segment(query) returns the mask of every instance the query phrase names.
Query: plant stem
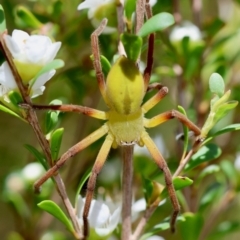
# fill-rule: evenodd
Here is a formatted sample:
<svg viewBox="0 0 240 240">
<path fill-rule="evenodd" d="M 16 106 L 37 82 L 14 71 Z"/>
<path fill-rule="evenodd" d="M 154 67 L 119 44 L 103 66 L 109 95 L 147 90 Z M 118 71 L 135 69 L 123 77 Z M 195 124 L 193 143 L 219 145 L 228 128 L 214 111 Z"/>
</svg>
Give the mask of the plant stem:
<svg viewBox="0 0 240 240">
<path fill-rule="evenodd" d="M 23 102 L 28 105 L 25 118 L 29 123 L 32 127 L 48 162 L 49 166 L 53 165 L 49 143 L 45 137 L 40 127 L 37 116 L 35 111 L 32 107 L 31 99 L 28 93 L 28 89 L 24 86 L 21 78 L 16 68 L 12 58 L 11 54 L 5 44 L 3 36 L 7 33 L 0 34 L 0 47 L 9 65 L 23 99 Z M 75 229 L 75 238 L 80 239 L 81 235 L 81 231 L 76 217 L 74 208 L 73 208 L 69 199 L 66 192 L 65 186 L 59 173 L 52 177 L 54 178 L 56 185 L 57 190 L 64 204 Z"/>
<path fill-rule="evenodd" d="M 132 196 L 132 185 L 133 165 L 132 161 L 133 155 L 133 145 L 129 146 L 123 146 L 122 149 L 123 170 L 122 183 L 122 230 L 121 239 L 124 240 L 130 240 L 131 234 L 131 216 Z"/>
</svg>

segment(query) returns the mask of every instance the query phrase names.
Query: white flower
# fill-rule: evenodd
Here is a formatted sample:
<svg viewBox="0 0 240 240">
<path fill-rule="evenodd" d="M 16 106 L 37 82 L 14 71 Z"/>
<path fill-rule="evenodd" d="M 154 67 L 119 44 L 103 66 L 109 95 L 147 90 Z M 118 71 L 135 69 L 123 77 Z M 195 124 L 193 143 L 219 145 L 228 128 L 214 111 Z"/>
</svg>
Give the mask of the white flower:
<svg viewBox="0 0 240 240">
<path fill-rule="evenodd" d="M 95 231 L 99 236 L 103 237 L 109 235 L 117 226 L 120 220 L 120 215 L 121 209 L 122 208 L 118 207 L 111 213 L 111 211 L 108 205 L 107 205 L 102 201 L 96 200 L 92 200 L 90 209 L 88 217 L 89 224 L 92 229 L 93 227 Z M 76 214 L 79 221 L 82 226 L 83 222 L 82 224 L 82 218 L 85 201 L 85 199 L 80 196 L 79 196 L 76 208 Z"/>
<path fill-rule="evenodd" d="M 108 22 L 108 26 L 104 29 L 104 33 L 111 33 L 116 31 L 116 27 L 117 25 L 114 27 L 109 27 L 110 24 L 111 26 L 112 19 L 111 15 L 113 11 L 116 11 L 116 1 L 114 0 L 85 0 L 85 1 L 78 5 L 78 10 L 89 9 L 88 12 L 88 18 L 91 19 L 92 23 L 95 26 L 93 27 L 98 27 L 101 21 L 104 17 L 107 17 L 109 21 Z M 116 16 L 114 13 L 114 18 L 116 21 Z M 107 8 L 108 10 L 108 11 L 106 10 Z M 108 15 L 109 13 L 109 17 Z"/>
<path fill-rule="evenodd" d="M 24 177 L 25 180 L 30 182 L 34 182 L 35 181 L 41 177 L 45 171 L 43 167 L 40 163 L 36 162 L 32 162 L 34 163 L 30 163 L 23 168 L 22 173 Z"/>
<path fill-rule="evenodd" d="M 52 43 L 51 39 L 48 36 L 34 35 L 29 36 L 26 32 L 19 30 L 14 30 L 11 36 L 7 35 L 3 36 L 7 46 L 13 57 L 13 60 L 20 75 L 24 83 L 28 83 L 43 67 L 45 65 L 51 62 L 55 57 L 61 45 L 61 42 Z"/>
<path fill-rule="evenodd" d="M 13 58 L 13 61 L 24 84 L 29 85 L 29 95 L 33 98 L 38 96 L 42 94 L 45 88 L 44 85 L 55 73 L 55 70 L 51 70 L 42 74 L 33 82 L 34 78 L 43 67 L 54 59 L 61 45 L 61 42 L 52 43 L 51 39 L 47 36 L 35 35 L 29 36 L 26 32 L 19 30 L 14 30 L 11 36 L 7 35 L 3 36 L 7 47 L 11 53 Z M 9 91 L 18 91 L 18 88 L 12 73 L 9 66 L 7 62 L 4 62 L 0 68 L 0 96 L 5 100 L 3 101 L 9 102 L 8 95 Z"/>
<path fill-rule="evenodd" d="M 189 37 L 191 39 L 189 40 L 196 41 L 203 39 L 202 38 L 201 32 L 198 27 L 193 24 L 192 23 L 188 21 L 184 21 L 181 25 L 175 26 L 172 30 L 170 34 L 170 40 L 173 41 L 177 41 L 181 40 L 185 37 Z"/>
<path fill-rule="evenodd" d="M 18 91 L 18 88 L 12 73 L 9 66 L 7 62 L 4 62 L 0 67 L 0 98 L 2 97 L 4 101 L 9 102 L 8 93 L 11 91 Z M 30 96 L 33 98 L 38 96 L 42 94 L 45 88 L 44 84 L 54 75 L 56 71 L 54 70 L 52 70 L 46 73 L 45 73 L 38 77 L 32 86 L 30 90 Z"/>
</svg>

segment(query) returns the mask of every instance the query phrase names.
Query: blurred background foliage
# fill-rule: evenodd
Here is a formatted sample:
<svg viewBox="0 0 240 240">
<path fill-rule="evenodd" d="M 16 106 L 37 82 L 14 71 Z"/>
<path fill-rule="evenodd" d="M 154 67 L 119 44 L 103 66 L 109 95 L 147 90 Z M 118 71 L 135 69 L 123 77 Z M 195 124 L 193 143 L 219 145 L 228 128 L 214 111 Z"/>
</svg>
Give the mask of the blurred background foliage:
<svg viewBox="0 0 240 240">
<path fill-rule="evenodd" d="M 176 41 L 168 39 L 173 28 L 156 34 L 153 75 L 151 81 L 160 82 L 169 88 L 169 95 L 146 116 L 151 117 L 161 112 L 182 106 L 186 109 L 188 115 L 198 126 L 202 126 L 208 114 L 211 95 L 208 89 L 209 76 L 214 72 L 220 73 L 225 81 L 226 89 L 232 89 L 232 99 L 240 101 L 240 80 L 239 76 L 240 58 L 240 0 L 202 0 L 202 10 L 198 13 L 194 12 L 191 3 L 199 1 L 180 0 L 179 5 L 180 21 L 190 21 L 201 30 L 202 38 L 194 41 L 189 38 Z M 5 12 L 9 34 L 15 29 L 21 29 L 31 33 L 39 33 L 46 34 L 62 44 L 58 57 L 65 61 L 65 67 L 59 70 L 52 80 L 47 83 L 47 87 L 43 95 L 33 101 L 37 104 L 47 104 L 54 99 L 60 99 L 65 103 L 72 103 L 104 110 L 107 109 L 99 93 L 91 62 L 90 36 L 94 29 L 87 15 L 87 10 L 77 12 L 77 7 L 80 1 L 54 0 L 0 0 Z M 182 207 L 182 212 L 186 220 L 177 224 L 178 231 L 173 236 L 168 230 L 162 231 L 158 225 L 172 210 L 169 201 L 157 209 L 147 226 L 147 231 L 155 227 L 159 235 L 169 240 L 206 240 L 238 240 L 240 236 L 240 200 L 239 196 L 240 182 L 240 160 L 239 131 L 220 135 L 211 142 L 218 153 L 214 158 L 184 173 L 195 182 L 178 194 Z M 27 165 L 37 161 L 23 145 L 30 144 L 39 149 L 37 141 L 31 128 L 25 123 L 0 111 L 0 154 L 1 158 L 0 179 L 1 196 L 0 201 L 0 228 L 1 238 L 10 240 L 33 239 L 71 239 L 71 235 L 67 233 L 62 225 L 56 221 L 48 214 L 37 208 L 36 204 L 47 197 L 60 204 L 60 200 L 51 182 L 45 183 L 41 195 L 33 195 L 32 184 L 39 175 L 29 179 L 23 170 Z M 182 143 L 175 138 L 182 130 L 180 124 L 174 120 L 149 131 L 165 157 L 172 172 L 176 170 L 182 154 Z M 76 156 L 61 170 L 70 198 L 74 203 L 74 195 L 81 176 L 92 166 L 103 139 L 101 139 Z M 79 114 L 67 113 L 60 115 L 59 127 L 65 127 L 61 153 L 101 125 L 100 121 Z M 121 200 L 120 161 L 120 150 L 111 150 L 106 164 L 97 182 L 96 196 L 110 195 L 116 203 Z M 136 148 L 134 163 L 134 189 L 135 201 L 143 196 L 143 184 L 142 177 L 163 182 L 163 177 L 144 149 Z M 117 33 L 100 36 L 101 53 L 111 61 L 117 50 Z M 239 106 L 215 126 L 212 132 L 216 131 L 227 125 L 240 122 Z M 153 14 L 165 11 L 173 14 L 176 1 L 160 0 L 153 6 Z M 22 16 L 25 7 L 29 10 L 39 22 L 25 22 Z M 37 112 L 44 129 L 45 112 Z M 146 50 L 141 59 L 144 63 Z M 151 92 L 145 98 L 150 98 Z"/>
</svg>

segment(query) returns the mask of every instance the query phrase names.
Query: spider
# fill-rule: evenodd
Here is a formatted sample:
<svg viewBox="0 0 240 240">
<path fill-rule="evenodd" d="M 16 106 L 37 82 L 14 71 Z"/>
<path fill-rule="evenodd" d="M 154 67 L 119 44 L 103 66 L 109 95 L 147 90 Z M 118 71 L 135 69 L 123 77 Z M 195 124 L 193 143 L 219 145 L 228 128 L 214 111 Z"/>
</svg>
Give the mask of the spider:
<svg viewBox="0 0 240 240">
<path fill-rule="evenodd" d="M 170 224 L 172 230 L 174 233 L 174 227 L 177 216 L 180 210 L 180 206 L 175 191 L 172 181 L 172 176 L 165 160 L 146 130 L 148 128 L 152 128 L 161 124 L 173 118 L 176 118 L 194 132 L 195 136 L 200 135 L 201 130 L 185 116 L 176 110 L 171 110 L 160 114 L 148 120 L 144 115 L 157 104 L 161 101 L 168 92 L 168 88 L 164 87 L 159 84 L 149 85 L 149 81 L 153 62 L 153 56 L 154 34 L 151 34 L 148 39 L 149 51 L 148 49 L 147 65 L 143 75 L 139 70 L 137 63 L 129 59 L 125 56 L 120 56 L 111 68 L 106 80 L 103 73 L 101 64 L 98 38 L 107 24 L 107 19 L 104 19 L 96 30 L 91 34 L 91 45 L 93 56 L 93 63 L 100 91 L 103 98 L 110 111 L 102 111 L 86 107 L 74 105 L 51 105 L 48 109 L 58 110 L 68 112 L 80 112 L 94 118 L 106 121 L 101 127 L 72 147 L 60 157 L 53 167 L 48 170 L 44 176 L 35 183 L 35 189 L 39 189 L 42 184 L 64 165 L 67 160 L 105 135 L 107 135 L 94 163 L 90 177 L 87 184 L 86 198 L 83 215 L 84 229 L 84 234 L 87 235 L 87 220 L 94 191 L 97 177 L 101 170 L 111 148 L 128 146 L 137 144 L 141 146 L 146 146 L 159 169 L 163 171 L 166 185 L 173 208 L 173 212 Z M 144 103 L 142 104 L 143 99 L 147 91 L 153 88 L 158 89 L 157 93 Z"/>
</svg>

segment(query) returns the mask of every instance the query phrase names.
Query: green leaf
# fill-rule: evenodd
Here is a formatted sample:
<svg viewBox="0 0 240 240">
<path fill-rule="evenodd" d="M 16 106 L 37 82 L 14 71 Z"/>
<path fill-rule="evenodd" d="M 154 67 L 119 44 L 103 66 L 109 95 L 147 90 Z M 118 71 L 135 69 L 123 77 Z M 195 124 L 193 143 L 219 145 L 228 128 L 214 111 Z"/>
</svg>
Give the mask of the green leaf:
<svg viewBox="0 0 240 240">
<path fill-rule="evenodd" d="M 214 137 L 228 132 L 240 130 L 240 123 L 235 123 L 237 124 L 232 124 L 225 127 L 219 130 L 212 135 L 213 137 L 214 135 Z"/>
<path fill-rule="evenodd" d="M 223 78 L 218 73 L 214 73 L 210 76 L 209 83 L 209 87 L 211 92 L 216 94 L 220 97 L 223 96 L 223 95 L 225 91 L 225 84 Z"/>
<path fill-rule="evenodd" d="M 216 123 L 226 115 L 227 113 L 238 105 L 238 102 L 236 101 L 231 101 L 224 103 L 220 106 L 219 107 L 216 112 L 214 118 L 214 120 L 212 120 Z"/>
<path fill-rule="evenodd" d="M 178 176 L 174 178 L 173 179 L 173 184 L 176 191 L 186 187 L 192 185 L 193 181 L 192 179 L 191 181 L 191 179 L 187 177 Z M 166 187 L 165 187 L 161 194 L 161 197 L 162 199 L 167 197 L 168 196 L 168 192 Z"/>
<path fill-rule="evenodd" d="M 17 108 L 19 108 L 19 103 L 23 102 L 23 100 L 21 96 L 18 92 L 14 91 L 10 91 L 8 94 L 9 99 L 13 105 Z"/>
<path fill-rule="evenodd" d="M 78 187 L 76 193 L 75 200 L 75 204 L 77 203 L 78 199 L 78 197 L 81 191 L 83 186 L 90 176 L 91 174 L 92 168 L 90 168 L 86 171 L 85 172 L 80 181 L 78 185 Z"/>
<path fill-rule="evenodd" d="M 6 30 L 6 24 L 4 10 L 1 4 L 0 5 L 0 34 Z"/>
<path fill-rule="evenodd" d="M 60 128 L 58 129 L 57 129 L 53 132 L 51 136 L 50 143 L 52 159 L 54 161 L 58 159 L 58 156 L 62 140 L 63 132 L 64 132 L 64 128 Z"/>
<path fill-rule="evenodd" d="M 39 77 L 43 74 L 48 72 L 54 69 L 56 69 L 60 68 L 64 66 L 64 61 L 63 61 L 59 59 L 54 59 L 53 61 L 47 64 L 40 70 L 36 76 L 32 79 L 30 88 L 31 88 L 37 79 Z"/>
<path fill-rule="evenodd" d="M 189 136 L 188 132 L 189 134 L 189 130 L 188 127 L 184 124 L 182 124 L 184 133 L 184 145 L 183 152 L 183 156 L 185 156 L 188 149 Z M 187 116 L 185 109 L 181 106 L 178 106 L 178 110 L 184 115 Z"/>
<path fill-rule="evenodd" d="M 44 210 L 52 215 L 64 224 L 69 231 L 73 233 L 74 232 L 74 228 L 73 228 L 72 224 L 65 214 L 58 205 L 54 202 L 50 200 L 45 200 L 37 204 L 38 207 Z"/>
<path fill-rule="evenodd" d="M 187 212 L 183 214 L 183 216 L 185 219 L 185 221 L 183 221 L 179 222 L 179 229 L 182 236 L 182 239 L 187 240 L 199 239 L 200 234 L 203 226 L 204 221 L 202 216 L 201 215 L 196 213 L 196 214 L 188 212 Z"/>
<path fill-rule="evenodd" d="M 22 23 L 23 21 L 24 26 L 33 28 L 37 29 L 41 27 L 42 25 L 42 23 L 30 12 L 27 8 L 22 6 L 18 6 L 16 9 L 16 15 L 21 21 Z"/>
<path fill-rule="evenodd" d="M 222 197 L 226 190 L 226 186 L 222 184 L 218 183 L 214 183 L 205 191 L 203 196 L 200 201 L 199 208 L 199 212 L 201 212 L 205 210 L 208 206 L 211 208 L 213 203 L 216 204 L 218 204 L 218 200 L 219 202 L 221 198 Z"/>
<path fill-rule="evenodd" d="M 220 171 L 220 167 L 217 165 L 214 164 L 210 165 L 203 169 L 203 170 L 198 177 L 197 182 L 199 182 L 200 183 L 204 177 L 208 176 L 206 175 L 211 175 L 215 173 Z"/>
<path fill-rule="evenodd" d="M 60 111 L 54 111 L 50 110 L 52 111 L 48 111 L 46 115 L 45 125 L 46 133 L 48 133 L 52 131 L 56 126 L 58 122 L 58 118 Z M 63 102 L 57 99 L 56 99 L 52 101 L 51 100 L 50 105 L 61 105 L 62 103 Z"/>
<path fill-rule="evenodd" d="M 142 236 L 140 239 L 141 240 L 147 240 L 147 239 L 155 234 L 160 233 L 158 232 L 164 231 L 170 228 L 169 219 L 168 217 L 167 219 L 166 219 L 161 223 L 154 226 L 154 228 L 153 228 Z M 185 220 L 183 216 L 178 216 L 177 221 L 177 222 L 181 222 Z"/>
<path fill-rule="evenodd" d="M 228 180 L 233 186 L 237 186 L 238 178 L 238 173 L 235 168 L 232 162 L 231 162 L 227 160 L 223 160 L 225 161 L 221 161 L 220 165 L 222 170 L 227 178 L 228 178 Z"/>
<path fill-rule="evenodd" d="M 127 0 L 124 2 L 124 6 L 126 17 L 128 20 L 131 20 L 132 14 L 134 13 L 136 6 L 136 1 L 134 0 Z"/>
<path fill-rule="evenodd" d="M 42 153 L 40 153 L 37 149 L 30 145 L 26 144 L 24 145 L 27 150 L 31 153 L 32 153 L 35 158 L 40 162 L 46 171 L 48 170 L 48 165 L 45 158 Z"/>
<path fill-rule="evenodd" d="M 151 206 L 152 204 L 156 204 L 156 201 L 159 201 L 160 203 L 160 196 L 164 188 L 165 187 L 161 184 L 155 181 L 152 181 L 148 179 L 143 178 L 144 188 L 144 194 L 147 204 L 147 206 Z"/>
<path fill-rule="evenodd" d="M 141 37 L 144 37 L 148 35 L 157 31 L 160 31 L 165 29 L 173 24 L 174 24 L 174 16 L 169 13 L 164 12 L 155 15 L 145 22 L 139 31 L 137 35 Z"/>
<path fill-rule="evenodd" d="M 4 198 L 9 202 L 12 204 L 16 211 L 19 215 L 20 217 L 24 219 L 28 219 L 31 216 L 30 211 L 28 206 L 21 195 L 19 193 L 7 191 L 4 194 Z"/>
<path fill-rule="evenodd" d="M 141 52 L 142 42 L 142 38 L 133 34 L 126 33 L 122 33 L 124 34 L 121 34 L 120 38 L 122 42 L 128 58 L 133 61 L 136 62 Z"/>
<path fill-rule="evenodd" d="M 3 105 L 0 104 L 0 110 L 14 116 L 24 121 L 25 122 L 27 121 L 24 119 L 16 113 L 11 110 Z"/>
<path fill-rule="evenodd" d="M 100 55 L 100 59 L 102 67 L 102 70 L 105 76 L 107 76 L 111 68 L 111 64 L 110 63 L 106 57 L 102 55 Z M 90 57 L 93 62 L 94 58 L 92 54 Z"/>
<path fill-rule="evenodd" d="M 227 240 L 229 238 L 229 234 L 233 233 L 235 231 L 239 231 L 240 225 L 239 221 L 223 221 L 225 222 L 221 222 L 217 227 L 215 231 L 210 234 L 209 239 L 218 240 L 223 238 L 225 235 Z"/>
<path fill-rule="evenodd" d="M 208 162 L 215 159 L 221 155 L 221 150 L 217 145 L 213 144 L 208 144 L 204 146 L 203 146 L 199 149 L 197 153 L 194 154 L 188 164 L 186 165 L 185 170 L 186 171 L 188 171 L 192 169 L 205 162 Z"/>
</svg>

